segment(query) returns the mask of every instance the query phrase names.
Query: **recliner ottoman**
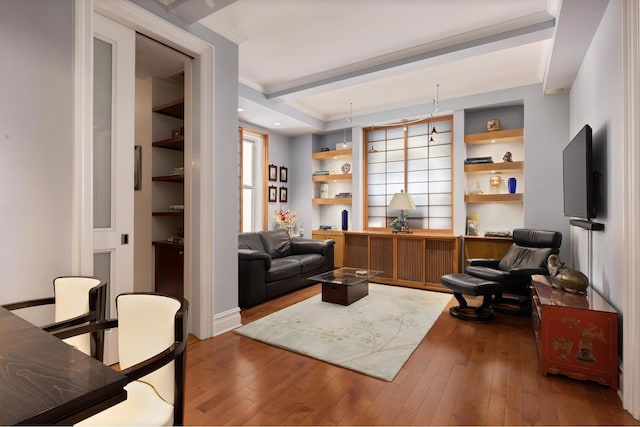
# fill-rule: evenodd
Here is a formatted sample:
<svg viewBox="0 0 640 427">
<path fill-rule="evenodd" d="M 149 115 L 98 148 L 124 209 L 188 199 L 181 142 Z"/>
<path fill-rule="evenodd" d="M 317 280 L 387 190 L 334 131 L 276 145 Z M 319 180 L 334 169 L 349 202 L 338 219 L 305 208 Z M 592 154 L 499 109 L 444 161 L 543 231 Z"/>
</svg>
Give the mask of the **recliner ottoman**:
<svg viewBox="0 0 640 427">
<path fill-rule="evenodd" d="M 440 282 L 453 291 L 454 296 L 459 303 L 459 306 L 450 308 L 450 315 L 464 320 L 483 321 L 492 319 L 493 315 L 491 308 L 492 296 L 501 293 L 504 287 L 501 283 L 480 278 L 463 273 L 455 273 L 442 276 Z M 468 306 L 467 302 L 463 294 L 476 296 L 483 295 L 483 302 L 480 306 L 474 307 Z"/>
</svg>

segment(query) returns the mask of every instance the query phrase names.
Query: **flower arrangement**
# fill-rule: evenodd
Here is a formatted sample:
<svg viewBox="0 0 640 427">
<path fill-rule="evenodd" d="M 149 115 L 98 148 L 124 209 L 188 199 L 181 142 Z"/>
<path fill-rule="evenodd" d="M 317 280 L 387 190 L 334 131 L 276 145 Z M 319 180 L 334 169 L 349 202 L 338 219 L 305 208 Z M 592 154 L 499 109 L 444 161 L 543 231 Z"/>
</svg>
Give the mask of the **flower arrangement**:
<svg viewBox="0 0 640 427">
<path fill-rule="evenodd" d="M 281 206 L 278 211 L 276 209 L 274 216 L 277 228 L 291 228 L 296 224 L 297 218 L 296 212 L 292 212 L 288 209 L 284 210 Z"/>
</svg>

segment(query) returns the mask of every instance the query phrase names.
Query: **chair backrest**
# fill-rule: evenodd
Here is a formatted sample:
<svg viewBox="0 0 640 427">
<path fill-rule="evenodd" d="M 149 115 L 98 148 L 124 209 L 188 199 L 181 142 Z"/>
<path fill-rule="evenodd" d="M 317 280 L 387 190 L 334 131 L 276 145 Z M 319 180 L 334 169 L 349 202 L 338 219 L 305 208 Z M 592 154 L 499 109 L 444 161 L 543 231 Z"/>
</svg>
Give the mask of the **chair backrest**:
<svg viewBox="0 0 640 427">
<path fill-rule="evenodd" d="M 540 248 L 553 248 L 557 249 L 560 248 L 562 241 L 562 233 L 555 231 L 540 230 L 528 229 L 513 229 L 513 241 L 517 246 Z"/>
<path fill-rule="evenodd" d="M 513 243 L 500 261 L 498 267 L 505 272 L 517 268 L 533 268 L 546 266 L 546 262 L 549 255 L 558 253 L 562 240 L 562 235 L 560 232 L 543 230 L 521 229 L 515 229 L 513 232 Z"/>
<path fill-rule="evenodd" d="M 125 369 L 150 358 L 166 349 L 175 342 L 185 342 L 187 334 L 187 321 L 186 317 L 187 307 L 186 301 L 154 293 L 130 293 L 117 296 L 119 356 L 120 368 Z M 162 399 L 174 406 L 174 411 L 182 411 L 183 404 L 184 358 L 182 353 L 176 360 L 141 378 L 139 380 L 151 385 Z"/>
<path fill-rule="evenodd" d="M 106 313 L 106 283 L 94 277 L 70 276 L 58 277 L 53 280 L 55 303 L 54 321 L 59 322 L 90 313 L 90 320 L 104 320 Z M 63 340 L 87 354 L 102 360 L 102 344 L 94 341 L 92 350 L 91 334 L 85 334 Z M 96 346 L 100 346 L 100 350 L 96 350 Z M 95 334 L 103 334 L 102 331 Z"/>
</svg>

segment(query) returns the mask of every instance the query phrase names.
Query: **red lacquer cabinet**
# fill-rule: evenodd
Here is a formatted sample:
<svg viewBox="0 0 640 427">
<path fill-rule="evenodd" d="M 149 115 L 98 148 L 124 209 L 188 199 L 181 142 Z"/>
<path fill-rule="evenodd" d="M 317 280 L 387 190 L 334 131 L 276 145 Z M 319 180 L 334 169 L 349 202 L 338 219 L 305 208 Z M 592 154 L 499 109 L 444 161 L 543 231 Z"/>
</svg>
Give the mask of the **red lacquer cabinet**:
<svg viewBox="0 0 640 427">
<path fill-rule="evenodd" d="M 540 358 L 541 374 L 561 374 L 578 379 L 595 381 L 616 390 L 618 381 L 617 367 L 618 363 L 618 316 L 617 311 L 596 292 L 590 288 L 587 295 L 574 294 L 552 287 L 547 276 L 533 276 L 532 285 L 533 308 L 532 313 L 534 330 Z"/>
</svg>

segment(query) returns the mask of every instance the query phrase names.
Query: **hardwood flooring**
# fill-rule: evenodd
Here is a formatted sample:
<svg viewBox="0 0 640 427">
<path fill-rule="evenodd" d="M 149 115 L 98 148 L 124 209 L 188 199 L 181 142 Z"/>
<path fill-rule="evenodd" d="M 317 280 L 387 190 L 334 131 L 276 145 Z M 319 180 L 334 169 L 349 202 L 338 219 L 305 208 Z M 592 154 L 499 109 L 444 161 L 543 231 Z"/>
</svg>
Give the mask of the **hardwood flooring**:
<svg viewBox="0 0 640 427">
<path fill-rule="evenodd" d="M 392 383 L 383 381 L 268 345 L 228 332 L 207 340 L 193 340 L 187 349 L 185 424 L 193 425 L 640 425 L 622 407 L 618 395 L 608 387 L 555 375 L 543 376 L 539 373 L 538 359 L 530 319 L 496 314 L 494 321 L 483 323 L 466 322 L 450 317 L 447 307 Z M 244 324 L 319 293 L 319 284 L 241 312 Z"/>
</svg>

